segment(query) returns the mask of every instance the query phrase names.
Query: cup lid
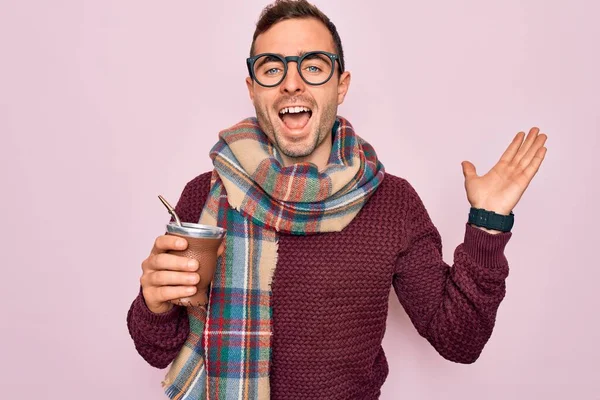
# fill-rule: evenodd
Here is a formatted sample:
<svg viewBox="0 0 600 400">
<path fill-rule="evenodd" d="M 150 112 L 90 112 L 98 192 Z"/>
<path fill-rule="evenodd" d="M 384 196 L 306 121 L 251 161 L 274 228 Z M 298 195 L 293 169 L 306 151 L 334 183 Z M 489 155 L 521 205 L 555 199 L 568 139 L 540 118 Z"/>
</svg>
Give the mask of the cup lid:
<svg viewBox="0 0 600 400">
<path fill-rule="evenodd" d="M 207 225 L 191 223 L 182 222 L 182 226 L 178 226 L 175 222 L 170 222 L 167 226 L 167 232 L 187 236 L 199 238 L 222 238 L 225 234 L 225 229 L 218 227 Z"/>
</svg>

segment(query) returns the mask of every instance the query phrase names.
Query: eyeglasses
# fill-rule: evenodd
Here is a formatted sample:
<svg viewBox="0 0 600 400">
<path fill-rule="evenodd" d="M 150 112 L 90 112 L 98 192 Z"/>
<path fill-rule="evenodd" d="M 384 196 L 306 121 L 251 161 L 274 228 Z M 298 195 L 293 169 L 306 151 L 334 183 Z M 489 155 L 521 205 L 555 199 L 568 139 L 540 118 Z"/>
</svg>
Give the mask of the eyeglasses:
<svg viewBox="0 0 600 400">
<path fill-rule="evenodd" d="M 285 78 L 287 74 L 289 62 L 296 62 L 298 71 L 303 81 L 310 85 L 321 85 L 330 80 L 333 75 L 336 59 L 338 62 L 340 73 L 343 73 L 343 67 L 340 59 L 338 55 L 323 51 L 313 51 L 305 53 L 301 56 L 290 56 L 284 57 L 280 55 L 272 53 L 263 53 L 247 59 L 247 64 L 250 77 L 260 85 L 266 87 L 274 87 L 280 84 Z"/>
</svg>

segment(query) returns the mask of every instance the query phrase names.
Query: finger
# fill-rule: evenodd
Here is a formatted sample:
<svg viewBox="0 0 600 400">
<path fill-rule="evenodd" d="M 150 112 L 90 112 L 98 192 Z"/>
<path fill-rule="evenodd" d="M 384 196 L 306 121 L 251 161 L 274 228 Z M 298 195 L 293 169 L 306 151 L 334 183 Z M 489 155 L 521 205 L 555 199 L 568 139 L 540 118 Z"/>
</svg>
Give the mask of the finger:
<svg viewBox="0 0 600 400">
<path fill-rule="evenodd" d="M 197 289 L 195 286 L 162 286 L 149 289 L 144 296 L 148 302 L 157 303 L 161 303 L 181 298 L 190 296 L 196 293 Z"/>
<path fill-rule="evenodd" d="M 504 161 L 510 163 L 515 156 L 522 143 L 525 136 L 525 132 L 518 132 L 513 139 L 511 143 L 502 155 L 499 161 Z"/>
<path fill-rule="evenodd" d="M 171 254 L 166 253 L 162 253 L 149 257 L 149 270 L 157 271 L 161 270 L 180 271 L 196 271 L 199 266 L 198 261 L 194 259 L 182 256 L 178 256 Z"/>
<path fill-rule="evenodd" d="M 543 134 L 539 134 L 532 146 L 529 149 L 523 158 L 521 159 L 519 164 L 525 168 L 532 160 L 537 153 L 539 149 L 543 147 L 547 139 L 547 135 Z"/>
<path fill-rule="evenodd" d="M 188 245 L 187 241 L 183 238 L 173 235 L 163 235 L 158 237 L 155 241 L 151 254 L 156 254 L 163 253 L 170 250 L 185 250 Z"/>
<path fill-rule="evenodd" d="M 220 245 L 217 252 L 217 256 L 219 257 L 224 253 L 225 249 L 225 240 L 224 238 Z"/>
<path fill-rule="evenodd" d="M 528 180 L 530 182 L 538 171 L 544 159 L 547 152 L 547 147 L 542 147 L 536 151 L 535 155 L 529 165 L 525 168 L 524 173 Z"/>
<path fill-rule="evenodd" d="M 143 280 L 145 284 L 156 287 L 163 286 L 192 286 L 198 284 L 200 280 L 199 274 L 194 272 L 165 271 L 164 271 L 158 271 L 145 275 L 148 277 Z"/>
<path fill-rule="evenodd" d="M 517 153 L 511 162 L 515 163 L 519 163 L 529 149 L 533 144 L 539 132 L 539 128 L 533 126 L 529 132 L 523 143 L 520 147 Z"/>
<path fill-rule="evenodd" d="M 462 166 L 463 174 L 466 180 L 467 179 L 477 176 L 476 172 L 476 168 L 471 162 L 467 161 L 463 161 L 461 164 Z"/>
</svg>

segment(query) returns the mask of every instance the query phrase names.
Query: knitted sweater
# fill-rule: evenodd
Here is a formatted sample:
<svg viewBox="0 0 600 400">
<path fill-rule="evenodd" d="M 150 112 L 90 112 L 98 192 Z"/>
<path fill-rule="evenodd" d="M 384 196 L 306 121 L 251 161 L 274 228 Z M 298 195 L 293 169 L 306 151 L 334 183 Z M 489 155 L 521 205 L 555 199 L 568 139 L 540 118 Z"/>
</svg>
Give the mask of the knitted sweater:
<svg viewBox="0 0 600 400">
<path fill-rule="evenodd" d="M 388 365 L 381 345 L 386 326 L 389 293 L 391 286 L 419 334 L 426 338 L 443 357 L 454 362 L 471 363 L 477 359 L 492 332 L 498 307 L 505 294 L 505 280 L 509 271 L 504 249 L 512 233 L 491 234 L 466 224 L 464 242 L 455 249 L 453 268 L 443 262 L 441 238 L 414 188 L 404 179 L 387 174 L 384 181 L 353 221 L 341 232 L 301 236 L 280 234 L 279 238 L 278 261 L 272 284 L 272 352 L 270 376 L 271 399 L 377 399 L 388 372 Z M 159 316 L 149 311 L 140 292 L 131 307 L 127 317 L 128 327 L 138 352 L 151 365 L 163 369 L 174 359 L 187 337 L 189 330 L 186 309 L 178 306 Z M 203 174 L 188 183 L 176 207 L 182 221 L 197 222 L 209 190 L 211 174 Z"/>
</svg>

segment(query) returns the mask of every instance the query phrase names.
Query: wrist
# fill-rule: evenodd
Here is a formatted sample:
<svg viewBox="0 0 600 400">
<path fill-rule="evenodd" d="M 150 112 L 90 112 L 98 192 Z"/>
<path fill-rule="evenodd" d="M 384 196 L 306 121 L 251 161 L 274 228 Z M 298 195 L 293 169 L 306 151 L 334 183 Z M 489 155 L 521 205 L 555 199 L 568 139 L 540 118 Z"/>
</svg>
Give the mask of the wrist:
<svg viewBox="0 0 600 400">
<path fill-rule="evenodd" d="M 504 215 L 485 209 L 471 207 L 469 212 L 468 219 L 469 224 L 485 231 L 495 234 L 503 232 L 510 232 L 514 223 L 514 215 L 511 211 L 508 215 Z"/>
<path fill-rule="evenodd" d="M 140 296 L 144 306 L 146 310 L 155 315 L 160 315 L 165 314 L 172 310 L 175 305 L 170 302 L 163 302 L 159 303 L 153 302 L 148 300 L 144 294 L 143 287 L 140 290 Z"/>
<path fill-rule="evenodd" d="M 511 214 L 512 210 L 502 206 L 485 204 L 470 204 L 470 207 L 474 209 L 481 209 L 498 214 L 504 216 L 508 216 Z"/>
<path fill-rule="evenodd" d="M 167 313 L 173 309 L 174 306 L 175 305 L 169 302 L 156 305 L 151 305 L 146 302 L 145 301 L 147 309 L 154 314 L 159 315 Z"/>
<path fill-rule="evenodd" d="M 484 231 L 491 234 L 498 234 L 503 233 L 502 231 L 494 230 L 495 229 L 490 229 L 472 224 L 468 224 L 473 227 Z"/>
</svg>

